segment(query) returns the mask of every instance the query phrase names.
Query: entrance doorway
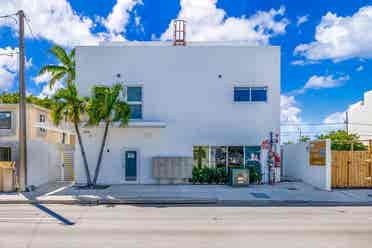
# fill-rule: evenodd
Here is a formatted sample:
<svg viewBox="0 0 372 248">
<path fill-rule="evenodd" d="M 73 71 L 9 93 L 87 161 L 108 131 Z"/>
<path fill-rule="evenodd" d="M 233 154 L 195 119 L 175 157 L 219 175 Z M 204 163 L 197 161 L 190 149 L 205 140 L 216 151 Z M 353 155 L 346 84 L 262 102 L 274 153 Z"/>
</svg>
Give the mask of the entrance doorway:
<svg viewBox="0 0 372 248">
<path fill-rule="evenodd" d="M 124 151 L 124 182 L 127 183 L 137 183 L 138 181 L 138 166 L 139 164 L 138 151 L 134 149 L 129 149 Z"/>
</svg>

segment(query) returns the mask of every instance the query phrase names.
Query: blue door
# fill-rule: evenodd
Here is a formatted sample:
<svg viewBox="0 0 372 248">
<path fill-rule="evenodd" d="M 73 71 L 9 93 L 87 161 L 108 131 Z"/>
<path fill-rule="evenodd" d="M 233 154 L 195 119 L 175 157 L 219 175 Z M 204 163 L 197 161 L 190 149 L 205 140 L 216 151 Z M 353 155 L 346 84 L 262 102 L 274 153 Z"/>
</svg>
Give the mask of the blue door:
<svg viewBox="0 0 372 248">
<path fill-rule="evenodd" d="M 128 181 L 136 181 L 137 177 L 137 151 L 136 151 L 129 150 L 125 152 L 125 180 Z"/>
</svg>

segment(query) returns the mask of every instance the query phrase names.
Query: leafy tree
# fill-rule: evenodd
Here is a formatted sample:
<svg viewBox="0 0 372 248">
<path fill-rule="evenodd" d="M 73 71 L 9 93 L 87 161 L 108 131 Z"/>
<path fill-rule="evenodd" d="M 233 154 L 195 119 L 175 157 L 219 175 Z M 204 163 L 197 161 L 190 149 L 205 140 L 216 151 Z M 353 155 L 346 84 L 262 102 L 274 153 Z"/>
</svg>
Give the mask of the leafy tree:
<svg viewBox="0 0 372 248">
<path fill-rule="evenodd" d="M 87 111 L 89 116 L 89 124 L 94 125 L 99 125 L 102 120 L 105 124 L 104 131 L 99 154 L 93 180 L 93 186 L 96 185 L 100 170 L 104 148 L 105 147 L 109 129 L 111 122 L 120 122 L 120 126 L 123 127 L 127 125 L 130 115 L 130 109 L 128 104 L 120 99 L 120 93 L 122 92 L 123 88 L 121 84 L 116 84 L 111 87 L 103 86 L 95 86 L 87 107 Z"/>
<path fill-rule="evenodd" d="M 301 136 L 299 140 L 301 142 L 307 142 L 311 140 L 309 136 Z"/>
<path fill-rule="evenodd" d="M 48 109 L 51 109 L 53 102 L 53 100 L 52 99 L 47 97 L 45 98 L 41 98 L 31 95 L 30 95 L 26 97 L 27 104 L 28 103 L 34 104 Z M 3 92 L 5 93 L 0 94 L 0 103 L 9 104 L 18 104 L 19 102 L 19 92 L 9 93 Z"/>
<path fill-rule="evenodd" d="M 79 127 L 81 120 L 81 115 L 85 112 L 86 106 L 86 99 L 79 97 L 77 89 L 74 84 L 68 84 L 66 88 L 58 90 L 52 99 L 55 101 L 53 105 L 51 114 L 53 122 L 57 125 L 65 118 L 69 121 L 73 123 L 75 131 L 77 135 L 80 149 L 83 160 L 87 181 L 87 186 L 91 186 L 92 184 L 88 164 L 84 147 Z"/>
<path fill-rule="evenodd" d="M 331 141 L 331 149 L 334 150 L 351 150 L 351 144 L 353 144 L 353 149 L 356 150 L 367 150 L 367 148 L 364 144 L 359 141 L 359 136 L 356 134 L 347 134 L 347 132 L 343 130 L 339 130 L 335 131 L 332 131 L 328 134 L 323 134 L 317 137 L 320 139 L 330 139 Z"/>
<path fill-rule="evenodd" d="M 56 82 L 65 79 L 68 85 L 74 82 L 76 73 L 75 68 L 76 68 L 75 63 L 75 49 L 73 49 L 68 53 L 61 47 L 55 44 L 49 51 L 55 56 L 59 63 L 56 65 L 50 64 L 43 66 L 38 75 L 42 75 L 46 73 L 50 73 L 51 77 L 49 85 L 52 89 Z"/>
</svg>

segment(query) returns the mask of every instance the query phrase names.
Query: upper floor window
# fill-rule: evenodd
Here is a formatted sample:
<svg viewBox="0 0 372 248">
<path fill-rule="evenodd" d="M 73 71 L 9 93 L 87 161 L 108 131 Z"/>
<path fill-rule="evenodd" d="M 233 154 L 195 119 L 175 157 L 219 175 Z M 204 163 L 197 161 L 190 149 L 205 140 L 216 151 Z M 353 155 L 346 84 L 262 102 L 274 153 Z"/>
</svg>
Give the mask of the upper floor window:
<svg viewBox="0 0 372 248">
<path fill-rule="evenodd" d="M 128 104 L 130 107 L 131 112 L 130 115 L 130 119 L 142 119 L 142 108 L 143 102 L 142 97 L 142 87 L 140 86 L 127 86 L 126 89 L 126 100 Z"/>
<path fill-rule="evenodd" d="M 39 122 L 42 123 L 46 123 L 46 118 L 45 114 L 40 114 L 39 117 Z M 39 128 L 40 132 L 42 133 L 46 133 L 47 130 L 44 128 Z"/>
<path fill-rule="evenodd" d="M 11 148 L 9 147 L 0 147 L 0 161 L 11 161 Z"/>
<path fill-rule="evenodd" d="M 11 129 L 12 125 L 11 126 L 12 122 L 12 116 L 10 111 L 0 111 L 0 129 Z"/>
<path fill-rule="evenodd" d="M 234 87 L 234 101 L 237 102 L 266 102 L 267 100 L 267 87 L 244 87 L 236 86 L 238 87 Z"/>
</svg>

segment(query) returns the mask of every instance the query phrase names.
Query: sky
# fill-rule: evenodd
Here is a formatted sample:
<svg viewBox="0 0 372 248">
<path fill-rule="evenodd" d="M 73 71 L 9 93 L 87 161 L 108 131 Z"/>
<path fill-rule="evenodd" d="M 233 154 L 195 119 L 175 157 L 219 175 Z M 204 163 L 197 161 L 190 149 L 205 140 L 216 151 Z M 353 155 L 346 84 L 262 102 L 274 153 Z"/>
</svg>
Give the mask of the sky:
<svg viewBox="0 0 372 248">
<path fill-rule="evenodd" d="M 372 66 L 372 1 L 360 0 L 315 0 L 307 1 L 285 0 L 104 0 L 0 0 L 0 15 L 11 14 L 22 8 L 27 15 L 26 36 L 26 72 L 27 92 L 40 97 L 49 96 L 57 89 L 64 86 L 62 82 L 57 83 L 53 90 L 47 86 L 49 75 L 37 75 L 42 65 L 56 62 L 48 50 L 54 43 L 70 49 L 77 45 L 94 45 L 101 41 L 135 41 L 166 40 L 170 38 L 170 24 L 176 17 L 187 20 L 189 41 L 210 41 L 243 40 L 253 45 L 273 45 L 281 47 L 281 123 L 295 123 L 301 125 L 312 123 L 337 123 L 343 121 L 345 111 L 353 104 L 363 99 L 363 93 L 372 89 L 372 77 L 368 76 Z M 17 56 L 1 55 L 17 52 L 17 26 L 13 20 L 8 18 L 0 18 L 0 91 L 17 91 Z M 294 132 L 296 128 L 291 126 L 287 131 Z"/>
</svg>

